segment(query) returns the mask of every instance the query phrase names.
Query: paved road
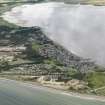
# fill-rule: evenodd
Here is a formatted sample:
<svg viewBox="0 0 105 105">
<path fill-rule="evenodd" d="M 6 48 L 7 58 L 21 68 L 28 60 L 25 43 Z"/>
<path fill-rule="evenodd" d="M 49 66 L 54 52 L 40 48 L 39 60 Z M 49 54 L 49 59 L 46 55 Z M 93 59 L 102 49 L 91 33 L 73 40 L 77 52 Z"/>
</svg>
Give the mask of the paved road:
<svg viewBox="0 0 105 105">
<path fill-rule="evenodd" d="M 28 85 L 20 82 L 10 80 L 0 79 L 0 105 L 105 105 L 105 102 L 98 101 L 94 100 L 95 101 L 91 100 L 82 99 L 70 96 L 64 95 L 66 94 L 61 94 L 61 92 L 55 90 L 51 91 L 53 89 L 44 88 L 44 87 Z"/>
</svg>

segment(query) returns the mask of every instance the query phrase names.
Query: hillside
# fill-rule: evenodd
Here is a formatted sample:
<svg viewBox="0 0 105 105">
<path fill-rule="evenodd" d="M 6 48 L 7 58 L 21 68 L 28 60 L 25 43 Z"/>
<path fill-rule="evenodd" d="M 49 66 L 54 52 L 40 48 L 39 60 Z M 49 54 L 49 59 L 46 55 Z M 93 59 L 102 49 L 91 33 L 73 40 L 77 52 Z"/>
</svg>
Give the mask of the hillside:
<svg viewBox="0 0 105 105">
<path fill-rule="evenodd" d="M 42 56 L 46 58 L 47 57 L 53 59 L 62 64 L 66 67 L 74 67 L 74 68 L 82 71 L 86 71 L 89 70 L 94 67 L 94 63 L 90 60 L 88 59 L 84 59 L 73 54 L 68 51 L 61 46 L 57 44 L 56 44 L 46 37 L 43 32 L 42 32 L 40 28 L 34 28 L 35 27 L 29 28 L 24 28 L 18 27 L 12 24 L 5 22 L 1 17 L 0 22 L 0 47 L 6 46 L 9 47 L 7 46 L 12 46 L 17 47 L 15 46 L 20 46 L 31 45 L 27 47 L 29 47 L 33 45 L 33 46 L 37 48 L 38 46 L 38 49 L 33 48 L 35 49 L 33 50 L 39 50 L 38 52 L 40 56 Z M 1 14 L 11 8 L 17 5 L 20 5 L 21 3 L 19 4 L 14 4 L 11 5 L 9 4 L 5 6 L 4 4 L 1 8 L 0 6 Z M 38 31 L 36 30 L 38 29 Z"/>
<path fill-rule="evenodd" d="M 16 26 L 12 24 L 8 23 L 0 18 L 0 69 L 1 75 L 7 75 L 11 77 L 15 77 L 13 76 L 16 75 L 20 78 L 21 74 L 23 76 L 27 75 L 30 76 L 44 76 L 49 75 L 53 76 L 57 75 L 60 79 L 65 80 L 77 79 L 76 83 L 80 80 L 85 81 L 85 85 L 88 81 L 89 92 L 92 89 L 96 89 L 105 86 L 105 73 L 105 69 L 97 65 L 89 59 L 84 59 L 74 54 L 69 51 L 51 40 L 42 32 L 41 28 L 37 27 L 24 28 Z M 1 4 L 0 9 L 0 14 L 1 14 L 6 11 L 11 9 L 11 8 L 22 4 L 20 3 L 13 4 L 15 3 L 11 4 Z M 95 91 L 91 91 L 98 94 L 100 94 L 105 95 L 105 93 L 104 88 L 102 91 L 98 90 L 98 93 Z M 70 90 L 74 89 L 71 86 Z M 33 82 L 33 79 L 29 80 Z"/>
<path fill-rule="evenodd" d="M 11 46 L 15 48 L 19 46 L 25 46 L 26 48 L 26 54 L 28 54 L 32 56 L 32 58 L 35 54 L 33 56 L 29 53 L 34 53 L 31 51 L 37 52 L 39 56 L 41 56 L 45 58 L 48 58 L 53 59 L 58 62 L 67 67 L 74 67 L 76 69 L 86 72 L 86 70 L 89 70 L 94 67 L 94 63 L 93 63 L 87 59 L 83 59 L 71 53 L 62 47 L 54 43 L 49 39 L 41 32 L 40 28 L 21 28 L 21 27 L 14 29 L 16 28 L 10 28 L 5 26 L 1 26 L 0 29 L 0 47 L 6 47 L 4 48 L 8 47 L 7 48 Z M 7 52 L 5 50 L 5 49 L 3 51 Z M 2 53 L 2 50 L 1 51 Z"/>
<path fill-rule="evenodd" d="M 15 75 L 18 75 L 20 79 L 21 74 L 22 75 L 33 76 L 54 75 L 58 75 L 59 72 L 60 80 L 79 79 L 81 79 L 89 83 L 89 87 L 93 89 L 99 88 L 104 86 L 104 69 L 97 66 L 92 62 L 88 59 L 84 59 L 75 55 L 74 53 L 69 52 L 61 46 L 57 44 L 52 42 L 51 40 L 46 37 L 39 27 L 24 28 L 20 27 L 13 28 L 13 27 L 4 26 L 0 26 L 0 71 L 2 75 L 3 75 L 11 76 L 12 79 Z M 98 91 L 98 94 L 105 94 L 101 91 Z M 30 79 L 28 80 L 32 81 L 34 79 Z M 85 91 L 84 88 L 82 91 Z M 81 93 L 81 90 L 79 90 L 80 91 Z M 102 75 L 102 79 L 101 77 Z M 97 81 L 96 79 L 97 77 Z"/>
</svg>

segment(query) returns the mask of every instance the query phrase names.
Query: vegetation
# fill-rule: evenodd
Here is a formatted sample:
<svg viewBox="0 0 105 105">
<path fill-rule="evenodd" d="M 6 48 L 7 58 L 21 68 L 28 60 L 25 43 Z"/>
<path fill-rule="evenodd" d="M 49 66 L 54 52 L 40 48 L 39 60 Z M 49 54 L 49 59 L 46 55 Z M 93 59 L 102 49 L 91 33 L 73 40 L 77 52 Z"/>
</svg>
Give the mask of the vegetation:
<svg viewBox="0 0 105 105">
<path fill-rule="evenodd" d="M 100 89 L 95 92 L 96 94 L 105 96 L 105 88 L 101 89 Z"/>
<path fill-rule="evenodd" d="M 73 68 L 70 68 L 66 71 L 68 71 L 68 76 L 72 77 L 73 78 L 78 78 L 78 71 L 77 70 Z"/>
<path fill-rule="evenodd" d="M 1 60 L 3 61 L 0 61 L 0 72 L 4 71 L 8 71 L 9 69 L 9 62 L 5 60 Z"/>
<path fill-rule="evenodd" d="M 88 73 L 85 78 L 88 83 L 88 86 L 94 89 L 97 88 L 99 88 L 105 86 L 105 73 L 103 72 L 90 72 L 92 73 Z"/>
<path fill-rule="evenodd" d="M 38 50 L 43 46 L 35 42 L 33 42 L 32 45 L 32 50 L 34 53 L 38 53 Z"/>
</svg>

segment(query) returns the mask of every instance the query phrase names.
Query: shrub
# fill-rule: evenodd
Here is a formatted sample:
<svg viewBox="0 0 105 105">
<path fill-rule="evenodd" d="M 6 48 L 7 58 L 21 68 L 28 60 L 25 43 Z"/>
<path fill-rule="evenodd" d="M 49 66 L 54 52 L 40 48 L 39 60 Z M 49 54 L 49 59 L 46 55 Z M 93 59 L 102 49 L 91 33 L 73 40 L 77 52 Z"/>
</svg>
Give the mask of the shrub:
<svg viewBox="0 0 105 105">
<path fill-rule="evenodd" d="M 91 72 L 93 73 L 88 73 L 85 78 L 85 79 L 88 83 L 88 86 L 92 88 L 99 88 L 105 86 L 105 73 L 103 72 Z"/>
</svg>

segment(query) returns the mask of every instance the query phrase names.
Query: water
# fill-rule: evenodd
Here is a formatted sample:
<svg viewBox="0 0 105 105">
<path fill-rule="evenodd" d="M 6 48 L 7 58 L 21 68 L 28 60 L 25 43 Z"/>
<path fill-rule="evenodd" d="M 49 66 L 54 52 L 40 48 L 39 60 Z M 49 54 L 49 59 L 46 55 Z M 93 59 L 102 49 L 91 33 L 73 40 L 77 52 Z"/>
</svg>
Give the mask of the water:
<svg viewBox="0 0 105 105">
<path fill-rule="evenodd" d="M 93 96 L 80 95 L 79 97 L 79 95 L 74 93 L 68 94 L 67 93 L 55 90 L 43 87 L 29 84 L 19 82 L 10 80 L 0 79 L 0 105 L 105 105 L 105 99 L 100 97 L 101 98 L 96 98 Z"/>
<path fill-rule="evenodd" d="M 105 66 L 105 21 L 105 7 L 103 6 L 82 5 L 73 5 L 61 3 L 51 2 L 50 3 L 32 4 L 19 6 L 14 8 L 10 11 L 7 12 L 2 15 L 3 19 L 11 23 L 13 23 L 20 26 L 26 27 L 37 26 L 41 27 L 48 37 L 54 41 L 65 47 L 65 48 L 79 56 L 86 58 L 90 58 L 98 64 Z"/>
</svg>

